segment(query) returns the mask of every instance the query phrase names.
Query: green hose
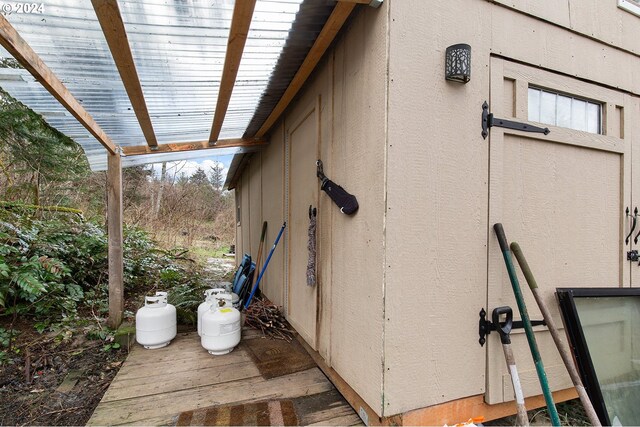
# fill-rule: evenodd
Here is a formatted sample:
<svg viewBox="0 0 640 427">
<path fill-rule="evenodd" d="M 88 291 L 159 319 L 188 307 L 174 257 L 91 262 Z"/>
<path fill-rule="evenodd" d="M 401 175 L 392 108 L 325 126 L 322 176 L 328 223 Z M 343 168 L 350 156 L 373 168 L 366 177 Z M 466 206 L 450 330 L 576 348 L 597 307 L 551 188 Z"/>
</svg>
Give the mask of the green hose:
<svg viewBox="0 0 640 427">
<path fill-rule="evenodd" d="M 535 364 L 536 370 L 551 420 L 552 426 L 561 426 L 560 420 L 553 399 L 537 344 L 524 299 L 522 294 L 513 262 L 511 256 L 511 252 L 501 223 L 495 223 L 494 229 L 499 242 L 518 307 L 524 326 L 531 353 Z"/>
</svg>

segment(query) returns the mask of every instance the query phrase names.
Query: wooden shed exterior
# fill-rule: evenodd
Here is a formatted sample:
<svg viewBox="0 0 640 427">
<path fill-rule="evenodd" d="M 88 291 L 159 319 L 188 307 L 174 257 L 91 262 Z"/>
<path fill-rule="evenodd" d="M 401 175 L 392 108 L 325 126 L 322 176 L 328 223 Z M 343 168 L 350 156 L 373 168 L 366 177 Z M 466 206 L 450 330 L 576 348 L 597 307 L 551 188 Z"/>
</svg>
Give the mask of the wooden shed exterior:
<svg viewBox="0 0 640 427">
<path fill-rule="evenodd" d="M 257 253 L 262 221 L 268 221 L 267 246 L 273 242 L 284 220 L 288 225 L 282 246 L 277 249 L 261 285 L 266 296 L 284 307 L 288 318 L 306 342 L 355 394 L 353 402 L 365 402 L 363 415 L 370 422 L 430 423 L 442 420 L 446 414 L 495 416 L 514 411 L 513 394 L 498 337 L 492 334 L 483 348 L 478 343 L 478 311 L 504 305 L 516 306 L 492 225 L 502 221 L 509 239 L 521 243 L 556 318 L 560 317 L 554 295 L 555 287 L 638 286 L 640 269 L 625 256 L 637 244 L 624 242 L 628 229 L 625 211 L 640 205 L 640 115 L 640 4 L 634 0 L 433 0 L 385 0 L 380 8 L 363 8 L 349 21 L 285 114 L 270 130 L 269 146 L 261 152 L 237 156 L 226 184 L 235 189 L 238 212 L 237 254 Z M 575 99 L 576 109 L 596 107 L 599 124 L 583 131 L 530 119 L 529 107 L 535 90 Z M 572 397 L 571 383 L 546 328 L 538 327 L 538 341 L 553 391 L 560 400 Z M 456 43 L 468 43 L 472 50 L 471 80 L 464 84 L 444 80 L 445 48 Z M 320 189 L 314 161 L 322 158 L 326 175 L 358 198 L 360 209 L 355 215 L 345 216 Z M 513 333 L 515 353 L 526 397 L 541 393 L 523 332 Z M 550 127 L 549 135 L 492 127 L 486 141 L 481 135 L 482 102 L 486 101 L 495 117 Z M 317 286 L 306 286 L 308 206 L 318 207 Z M 541 316 L 531 295 L 525 292 L 532 319 Z"/>
</svg>

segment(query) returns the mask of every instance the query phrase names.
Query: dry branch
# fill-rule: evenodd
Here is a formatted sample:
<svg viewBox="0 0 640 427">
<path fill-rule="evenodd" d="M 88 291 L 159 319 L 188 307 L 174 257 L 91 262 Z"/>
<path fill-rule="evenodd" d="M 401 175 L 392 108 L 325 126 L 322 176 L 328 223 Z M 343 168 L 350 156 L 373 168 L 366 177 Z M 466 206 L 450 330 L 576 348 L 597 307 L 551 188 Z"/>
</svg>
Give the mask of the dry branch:
<svg viewBox="0 0 640 427">
<path fill-rule="evenodd" d="M 289 328 L 286 320 L 277 306 L 264 299 L 253 299 L 251 304 L 246 311 L 246 319 L 245 324 L 255 329 L 262 331 L 263 335 L 273 339 L 279 339 L 291 342 L 294 336 L 294 332 Z"/>
</svg>

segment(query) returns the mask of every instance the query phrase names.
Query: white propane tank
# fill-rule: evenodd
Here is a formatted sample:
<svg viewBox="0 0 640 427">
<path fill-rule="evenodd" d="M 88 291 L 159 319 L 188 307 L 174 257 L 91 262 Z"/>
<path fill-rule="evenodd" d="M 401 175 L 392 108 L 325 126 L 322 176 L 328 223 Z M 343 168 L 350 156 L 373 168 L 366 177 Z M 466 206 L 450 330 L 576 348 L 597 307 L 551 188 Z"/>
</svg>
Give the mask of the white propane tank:
<svg viewBox="0 0 640 427">
<path fill-rule="evenodd" d="M 232 296 L 232 306 L 237 309 L 239 310 L 240 308 L 240 303 L 238 294 L 232 292 L 231 294 Z"/>
<path fill-rule="evenodd" d="M 216 282 L 213 287 L 215 288 L 219 288 L 226 289 L 224 290 L 228 293 L 231 293 L 233 289 L 232 288 L 232 283 L 230 282 Z"/>
<path fill-rule="evenodd" d="M 232 284 L 229 282 L 219 282 L 215 285 L 217 289 L 221 289 L 225 291 L 225 293 L 228 293 L 232 295 L 232 306 L 237 309 L 240 309 L 240 306 L 239 295 L 234 292 L 232 292 Z"/>
<path fill-rule="evenodd" d="M 229 353 L 240 342 L 241 336 L 241 315 L 239 311 L 231 306 L 231 295 L 227 294 L 218 295 L 210 309 L 203 314 L 202 321 L 202 327 L 201 344 L 211 355 L 221 355 Z"/>
<path fill-rule="evenodd" d="M 163 295 L 149 296 L 145 297 L 145 306 L 139 309 L 136 315 L 136 341 L 148 349 L 154 349 L 161 348 L 169 344 L 172 339 L 177 335 L 177 323 L 176 310 L 174 306 L 166 302 L 166 293 Z"/>
<path fill-rule="evenodd" d="M 162 297 L 162 301 L 163 300 L 165 304 L 166 303 L 168 302 L 168 293 L 163 291 L 157 291 L 155 295 L 155 296 Z"/>
<path fill-rule="evenodd" d="M 197 331 L 199 336 L 201 336 L 201 331 L 202 317 L 204 313 L 208 311 L 215 300 L 215 297 L 220 294 L 225 293 L 225 290 L 221 288 L 216 288 L 214 289 L 208 289 L 204 291 L 205 301 L 198 306 L 197 315 Z"/>
</svg>

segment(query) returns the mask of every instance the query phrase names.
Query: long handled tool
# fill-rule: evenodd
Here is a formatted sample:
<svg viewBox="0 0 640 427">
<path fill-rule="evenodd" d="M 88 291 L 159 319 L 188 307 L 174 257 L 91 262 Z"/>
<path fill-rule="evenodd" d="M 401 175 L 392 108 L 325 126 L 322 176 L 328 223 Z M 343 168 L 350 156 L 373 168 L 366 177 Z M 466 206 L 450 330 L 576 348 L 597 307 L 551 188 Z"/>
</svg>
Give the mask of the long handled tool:
<svg viewBox="0 0 640 427">
<path fill-rule="evenodd" d="M 549 386 L 543 363 L 538 349 L 537 344 L 531 323 L 512 260 L 510 251 L 502 224 L 496 222 L 494 229 L 497 236 L 514 293 L 529 345 L 545 400 L 553 426 L 559 426 L 561 425 L 556 407 Z"/>
<path fill-rule="evenodd" d="M 518 243 L 512 241 L 510 248 L 518 262 L 528 284 L 541 311 L 543 318 L 560 354 L 574 385 L 592 426 L 602 426 L 590 399 L 582 382 L 570 353 L 564 343 L 547 306 L 540 293 L 535 279 L 524 255 Z"/>
<path fill-rule="evenodd" d="M 249 306 L 254 295 L 264 274 L 272 256 L 283 233 L 286 227 L 286 222 L 284 222 L 271 249 L 266 260 L 264 265 L 261 270 L 258 278 L 245 304 L 244 309 L 246 310 Z"/>
<path fill-rule="evenodd" d="M 511 307 L 504 306 L 495 308 L 492 313 L 492 320 L 500 336 L 506 362 L 512 380 L 517 410 L 516 426 L 528 427 L 529 423 L 526 410 L 523 393 L 516 366 L 515 359 L 511 346 L 510 334 L 513 323 L 513 313 Z M 506 316 L 504 322 L 500 322 L 500 316 L 504 314 Z"/>
<path fill-rule="evenodd" d="M 266 232 L 267 226 L 267 221 L 264 221 L 263 224 L 262 228 L 260 241 L 258 254 L 256 260 L 256 268 L 259 268 L 261 260 L 261 257 L 263 249 Z M 256 283 L 259 272 L 259 271 L 256 270 L 253 276 L 252 284 L 252 288 L 255 283 Z"/>
</svg>

